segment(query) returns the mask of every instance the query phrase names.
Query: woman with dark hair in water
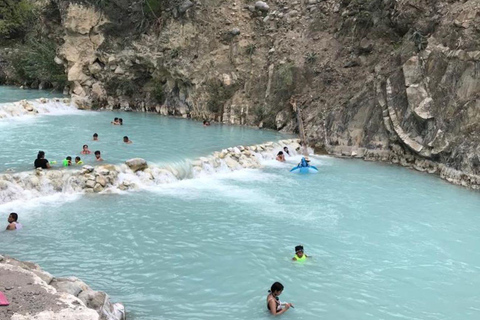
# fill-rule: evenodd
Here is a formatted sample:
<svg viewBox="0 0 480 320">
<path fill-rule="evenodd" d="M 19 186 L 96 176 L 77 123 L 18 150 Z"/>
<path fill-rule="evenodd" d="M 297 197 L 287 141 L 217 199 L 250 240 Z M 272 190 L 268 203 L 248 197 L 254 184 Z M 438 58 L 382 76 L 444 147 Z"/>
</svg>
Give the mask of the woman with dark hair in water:
<svg viewBox="0 0 480 320">
<path fill-rule="evenodd" d="M 279 300 L 279 296 L 283 291 L 284 287 L 281 283 L 277 282 L 275 282 L 271 287 L 269 291 L 269 295 L 267 297 L 267 307 L 271 314 L 276 316 L 281 314 L 287 311 L 290 307 L 294 308 L 293 304 L 289 303 L 283 303 Z"/>
<path fill-rule="evenodd" d="M 49 161 L 46 159 L 45 158 L 45 152 L 43 151 L 39 151 L 37 155 L 37 159 L 34 162 L 34 167 L 36 168 L 49 169 L 50 167 Z"/>
</svg>

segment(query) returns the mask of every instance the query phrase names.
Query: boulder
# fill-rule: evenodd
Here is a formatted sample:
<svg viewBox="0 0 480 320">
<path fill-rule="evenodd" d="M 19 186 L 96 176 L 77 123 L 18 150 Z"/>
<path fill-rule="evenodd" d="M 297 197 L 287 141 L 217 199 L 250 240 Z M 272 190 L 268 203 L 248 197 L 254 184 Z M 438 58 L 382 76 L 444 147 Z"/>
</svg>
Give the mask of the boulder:
<svg viewBox="0 0 480 320">
<path fill-rule="evenodd" d="M 147 161 L 141 158 L 134 158 L 129 160 L 128 160 L 125 162 L 128 167 L 133 171 L 135 172 L 143 170 L 147 168 L 148 166 Z"/>
<path fill-rule="evenodd" d="M 54 278 L 51 282 L 50 284 L 60 292 L 64 292 L 72 295 L 76 297 L 83 291 L 90 290 L 89 286 L 79 279 L 75 277 L 68 277 L 66 278 Z"/>
<path fill-rule="evenodd" d="M 189 9 L 194 6 L 194 3 L 188 0 L 185 0 L 178 8 L 178 12 L 181 14 L 183 14 Z"/>
<path fill-rule="evenodd" d="M 265 2 L 261 1 L 257 1 L 255 4 L 255 9 L 262 12 L 268 12 L 270 8 L 269 7 Z"/>
</svg>

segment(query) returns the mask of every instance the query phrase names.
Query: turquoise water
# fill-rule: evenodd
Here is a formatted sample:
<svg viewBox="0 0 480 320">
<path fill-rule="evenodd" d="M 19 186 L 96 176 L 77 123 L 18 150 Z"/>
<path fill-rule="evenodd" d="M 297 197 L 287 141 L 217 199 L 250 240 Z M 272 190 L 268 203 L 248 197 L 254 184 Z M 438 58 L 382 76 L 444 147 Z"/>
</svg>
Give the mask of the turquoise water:
<svg viewBox="0 0 480 320">
<path fill-rule="evenodd" d="M 46 98 L 65 97 L 61 92 L 53 91 L 40 90 L 28 89 L 21 89 L 17 87 L 11 86 L 0 86 L 0 103 L 14 102 L 26 99 L 28 100 L 40 98 Z"/>
<path fill-rule="evenodd" d="M 178 182 L 132 193 L 73 197 L 68 200 L 54 197 L 24 204 L 21 208 L 12 208 L 7 204 L 0 207 L 5 220 L 10 209 L 18 211 L 25 228 L 18 232 L 0 232 L 3 253 L 34 261 L 55 275 L 76 275 L 97 289 L 106 291 L 116 300 L 125 303 L 131 319 L 269 319 L 265 301 L 268 289 L 275 280 L 285 284 L 282 300 L 295 303 L 295 307 L 281 317 L 287 319 L 432 319 L 456 320 L 478 319 L 480 315 L 480 254 L 478 247 L 480 236 L 479 193 L 447 184 L 435 177 L 397 167 L 365 162 L 322 157 L 312 160 L 320 169 L 320 174 L 298 175 L 287 173 L 299 158 L 289 159 L 287 165 L 268 160 L 263 170 L 246 170 Z M 290 259 L 296 244 L 303 244 L 312 259 L 304 264 L 293 263 Z"/>
<path fill-rule="evenodd" d="M 167 163 L 183 161 L 187 158 L 194 158 L 207 155 L 215 151 L 241 144 L 250 145 L 290 137 L 273 131 L 252 129 L 243 127 L 216 125 L 204 127 L 201 122 L 165 117 L 153 114 L 137 113 L 103 112 L 72 111 L 72 114 L 64 114 L 49 116 L 26 116 L 15 119 L 0 120 L 0 136 L 2 142 L 2 151 L 0 155 L 0 172 L 10 169 L 17 171 L 29 170 L 33 168 L 33 163 L 39 150 L 46 151 L 46 159 L 60 163 L 67 156 L 80 156 L 86 164 L 95 164 L 93 152 L 97 150 L 101 151 L 105 163 L 117 164 L 134 157 L 140 157 L 155 163 Z M 120 117 L 125 121 L 123 126 L 115 126 L 110 123 L 114 117 Z M 84 156 L 80 153 L 84 144 L 88 145 L 93 154 Z M 123 136 L 128 136 L 134 144 L 123 144 Z M 92 141 L 94 132 L 99 135 L 99 141 Z"/>
<path fill-rule="evenodd" d="M 18 212 L 25 229 L 14 232 L 0 231 L 1 253 L 38 263 L 46 270 L 57 276 L 77 276 L 98 290 L 102 290 L 126 305 L 129 319 L 271 319 L 265 307 L 267 291 L 274 281 L 281 281 L 286 287 L 281 299 L 296 305 L 281 317 L 287 319 L 386 319 L 471 320 L 480 318 L 480 253 L 477 248 L 480 241 L 480 198 L 478 193 L 447 184 L 436 177 L 398 167 L 360 161 L 318 157 L 311 159 L 321 172 L 310 175 L 298 175 L 287 172 L 300 160 L 297 155 L 284 164 L 266 160 L 264 169 L 220 173 L 153 187 L 144 186 L 139 191 L 97 195 L 57 194 L 0 205 L 0 227 L 4 228 L 10 211 Z M 80 112 L 61 107 L 51 115 L 13 117 L 0 120 L 1 142 L 0 169 L 30 170 L 38 149 L 45 150 L 49 160 L 60 160 L 67 155 L 78 155 L 83 144 L 89 144 L 91 150 L 101 150 L 106 162 L 119 163 L 131 157 L 142 157 L 154 163 L 179 163 L 231 146 L 277 140 L 285 137 L 274 132 L 216 125 L 206 128 L 197 122 L 151 115 L 104 112 Z M 301 243 L 312 258 L 304 264 L 292 262 L 293 248 Z M 117 116 L 124 118 L 125 126 L 111 126 L 110 121 Z M 122 143 L 124 134 L 135 142 L 129 146 Z M 94 131 L 100 135 L 100 142 L 90 141 Z M 86 156 L 85 161 L 92 164 L 93 156 Z"/>
</svg>

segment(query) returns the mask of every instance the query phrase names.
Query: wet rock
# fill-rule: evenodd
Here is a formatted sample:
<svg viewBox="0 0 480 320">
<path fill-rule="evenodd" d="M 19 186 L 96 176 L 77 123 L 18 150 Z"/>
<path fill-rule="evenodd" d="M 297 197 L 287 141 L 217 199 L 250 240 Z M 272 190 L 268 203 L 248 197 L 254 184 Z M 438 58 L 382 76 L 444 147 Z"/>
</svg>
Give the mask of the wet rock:
<svg viewBox="0 0 480 320">
<path fill-rule="evenodd" d="M 86 188 L 94 188 L 96 183 L 95 180 L 87 180 L 85 184 Z"/>
<path fill-rule="evenodd" d="M 127 160 L 125 163 L 131 170 L 135 172 L 146 169 L 148 166 L 147 161 L 143 159 L 139 158 L 132 158 L 134 159 Z"/>
<path fill-rule="evenodd" d="M 101 184 L 97 183 L 96 183 L 93 189 L 94 192 L 97 193 L 102 192 L 104 189 Z"/>
<path fill-rule="evenodd" d="M 82 167 L 83 171 L 82 169 L 82 174 L 86 173 L 90 173 L 94 171 L 95 168 L 93 166 L 87 165 L 85 165 Z"/>
</svg>

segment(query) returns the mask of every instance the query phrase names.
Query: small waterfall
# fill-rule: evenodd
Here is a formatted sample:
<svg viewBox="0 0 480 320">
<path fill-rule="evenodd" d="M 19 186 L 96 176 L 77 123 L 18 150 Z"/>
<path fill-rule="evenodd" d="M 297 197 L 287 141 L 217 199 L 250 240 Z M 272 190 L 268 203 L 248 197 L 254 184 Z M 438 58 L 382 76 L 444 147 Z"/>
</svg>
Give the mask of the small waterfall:
<svg viewBox="0 0 480 320">
<path fill-rule="evenodd" d="M 88 193 L 108 193 L 123 192 L 129 190 L 140 190 L 158 185 L 173 183 L 181 180 L 190 179 L 214 175 L 220 173 L 225 173 L 246 168 L 250 169 L 261 168 L 263 162 L 274 159 L 278 151 L 287 146 L 294 156 L 301 149 L 297 139 L 291 139 L 245 147 L 241 146 L 225 149 L 206 157 L 201 157 L 196 160 L 165 164 L 147 164 L 145 160 L 139 158 L 140 167 L 130 167 L 125 164 L 119 165 L 84 166 L 81 170 L 44 170 L 38 169 L 31 172 L 24 172 L 13 174 L 0 174 L 0 205 L 15 201 L 27 201 L 36 198 L 58 194 L 69 195 Z"/>
<path fill-rule="evenodd" d="M 70 99 L 66 98 L 45 99 L 41 98 L 42 99 L 30 100 L 22 100 L 17 102 L 0 104 L 0 119 L 11 118 L 15 118 L 27 116 L 33 116 L 39 114 L 44 114 L 57 115 L 77 113 L 81 112 L 71 103 Z"/>
</svg>

